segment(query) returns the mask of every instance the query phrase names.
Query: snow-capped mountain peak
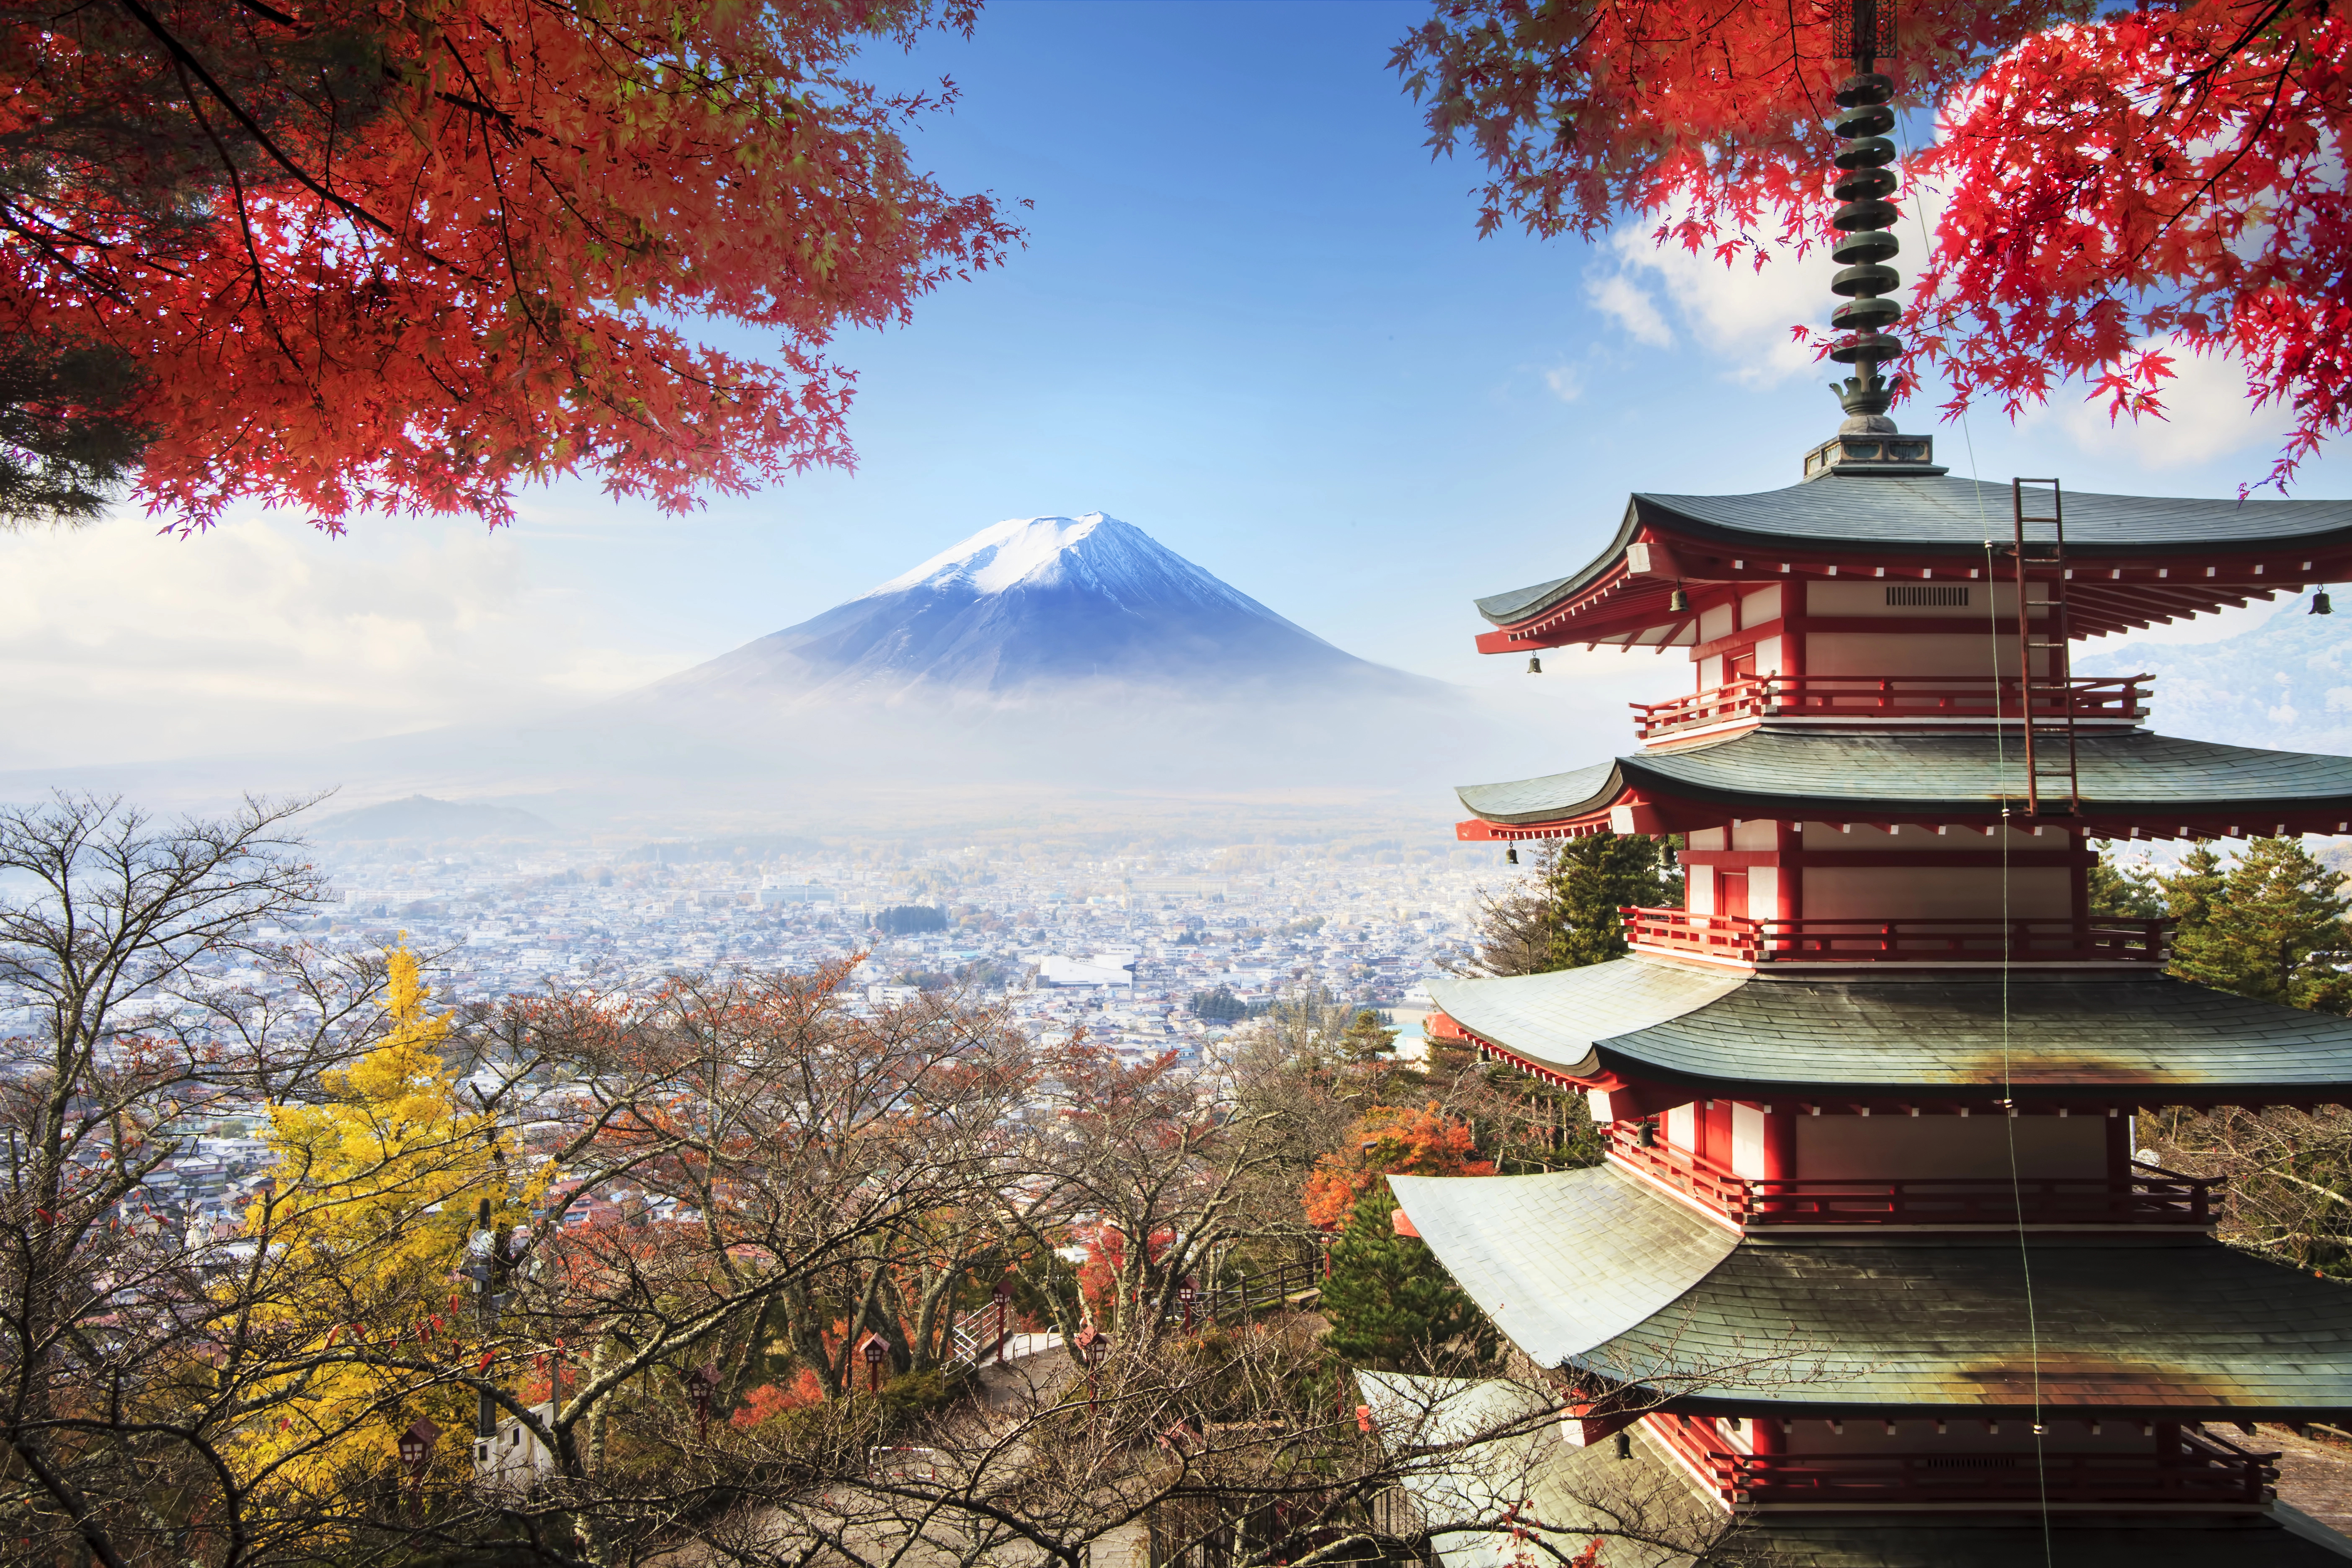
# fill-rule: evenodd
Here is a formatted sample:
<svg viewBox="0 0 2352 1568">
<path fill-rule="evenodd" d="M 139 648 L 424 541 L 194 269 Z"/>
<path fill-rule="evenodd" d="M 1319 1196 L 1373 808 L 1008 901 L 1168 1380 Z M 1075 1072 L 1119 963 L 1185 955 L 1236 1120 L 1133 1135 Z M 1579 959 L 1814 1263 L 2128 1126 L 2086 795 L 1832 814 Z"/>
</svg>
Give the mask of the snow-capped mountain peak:
<svg viewBox="0 0 2352 1568">
<path fill-rule="evenodd" d="M 1076 517 L 1045 516 L 999 521 L 862 595 L 868 599 L 924 590 L 959 590 L 983 597 L 1022 588 L 1082 587 L 1117 601 L 1138 602 L 1179 597 L 1270 615 L 1263 606 L 1165 547 L 1139 529 L 1098 510 Z"/>
<path fill-rule="evenodd" d="M 796 702 L 839 700 L 866 703 L 921 692 L 1024 700 L 1080 688 L 1130 692 L 1418 690 L 1430 684 L 1346 654 L 1119 519 L 1093 513 L 1006 520 L 992 525 L 860 596 L 662 683 L 666 691 L 775 689 Z"/>
</svg>

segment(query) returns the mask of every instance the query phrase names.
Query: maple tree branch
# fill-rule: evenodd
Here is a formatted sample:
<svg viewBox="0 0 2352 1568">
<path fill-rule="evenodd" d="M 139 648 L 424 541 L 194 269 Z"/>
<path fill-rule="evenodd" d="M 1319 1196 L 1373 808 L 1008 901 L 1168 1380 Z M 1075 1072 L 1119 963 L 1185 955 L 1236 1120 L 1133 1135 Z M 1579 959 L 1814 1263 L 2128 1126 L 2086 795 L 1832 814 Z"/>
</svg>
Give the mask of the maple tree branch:
<svg viewBox="0 0 2352 1568">
<path fill-rule="evenodd" d="M 140 0 L 116 0 L 218 101 L 268 154 L 298 183 L 349 217 L 377 230 L 401 247 L 462 276 L 473 275 L 397 229 L 365 206 L 344 196 L 317 180 L 293 158 L 210 72 L 185 45 Z"/>
</svg>

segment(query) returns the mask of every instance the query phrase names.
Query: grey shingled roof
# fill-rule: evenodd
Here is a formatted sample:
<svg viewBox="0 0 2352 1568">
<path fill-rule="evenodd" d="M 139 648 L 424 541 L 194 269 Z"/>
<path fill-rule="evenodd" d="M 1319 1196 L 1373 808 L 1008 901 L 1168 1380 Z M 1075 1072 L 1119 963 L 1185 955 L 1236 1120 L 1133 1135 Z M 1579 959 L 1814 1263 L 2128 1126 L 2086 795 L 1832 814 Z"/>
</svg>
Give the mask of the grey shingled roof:
<svg viewBox="0 0 2352 1568">
<path fill-rule="evenodd" d="M 1475 815 L 1492 823 L 1520 825 L 1560 820 L 1602 809 L 1629 787 L 1709 804 L 1751 808 L 1750 816 L 1823 820 L 1956 812 L 1981 814 L 1994 802 L 2023 795 L 2022 757 L 2016 740 L 1991 735 L 1766 728 L 1679 750 L 1636 753 L 1568 773 L 1515 782 L 1460 786 L 1456 795 Z M 2134 731 L 2084 734 L 2078 739 L 2080 791 L 2088 815 L 2244 812 L 2250 830 L 2269 831 L 2263 813 L 2341 809 L 2352 817 L 2352 758 L 2228 746 Z"/>
<path fill-rule="evenodd" d="M 1535 1177 L 1389 1178 L 1402 1205 L 1433 1254 L 1502 1332 L 1541 1366 L 1570 1365 L 1689 1398 L 1777 1406 L 2026 1408 L 2030 1406 L 2256 1414 L 2352 1410 L 2352 1289 L 2255 1258 L 2200 1236 L 2161 1239 L 2035 1235 L 2022 1257 L 2017 1237 L 1735 1241 L 1727 1229 L 1609 1165 Z M 2027 1333 L 2028 1257 L 2036 1342 Z"/>
<path fill-rule="evenodd" d="M 2032 1237 L 2023 1258 L 2017 1237 L 1743 1243 L 1699 1284 L 1639 1328 L 1573 1359 L 1595 1373 L 1707 1399 L 1774 1407 L 1933 1408 L 2165 1410 L 2201 1418 L 2352 1411 L 2352 1289 L 2196 1237 L 2163 1242 L 2074 1237 Z M 2028 1258 L 2034 1337 L 2028 1335 Z M 1583 1238 L 1561 1234 L 1554 1245 L 1575 1247 Z"/>
<path fill-rule="evenodd" d="M 1997 1096 L 2005 1083 L 2023 1100 L 2113 1094 L 2118 1086 L 2195 1099 L 2207 1092 L 2294 1099 L 2352 1091 L 2352 1020 L 2250 999 L 2158 974 L 2011 972 L 2007 987 L 1985 977 L 1792 978 L 1782 973 L 1721 972 L 1635 957 L 1541 975 L 1429 982 L 1435 1005 L 1475 1036 L 1578 1078 L 1606 1071 L 1691 1086 L 1889 1097 L 1969 1090 Z"/>
<path fill-rule="evenodd" d="M 1502 1331 L 1542 1365 L 1556 1365 L 1637 1327 L 1700 1280 L 1734 1248 L 1738 1236 L 1608 1166 L 1536 1175 L 1465 1179 L 1389 1176 L 1396 1198 L 1423 1238 Z"/>
<path fill-rule="evenodd" d="M 1645 525 L 1682 535 L 1754 544 L 1760 556 L 1780 546 L 1854 545 L 1914 553 L 1980 552 L 1986 538 L 2008 539 L 2011 528 L 2010 487 L 1951 477 L 1832 477 L 1774 490 L 1727 497 L 1635 493 L 1616 534 L 1594 561 L 1567 575 L 1475 601 L 1483 616 L 1496 626 L 1522 620 L 1601 575 Z M 2069 491 L 2064 498 L 2069 552 L 2079 556 L 2190 554 L 2200 551 L 2240 553 L 2271 542 L 2315 548 L 2352 537 L 2352 500 L 2252 500 L 2134 497 Z"/>
</svg>

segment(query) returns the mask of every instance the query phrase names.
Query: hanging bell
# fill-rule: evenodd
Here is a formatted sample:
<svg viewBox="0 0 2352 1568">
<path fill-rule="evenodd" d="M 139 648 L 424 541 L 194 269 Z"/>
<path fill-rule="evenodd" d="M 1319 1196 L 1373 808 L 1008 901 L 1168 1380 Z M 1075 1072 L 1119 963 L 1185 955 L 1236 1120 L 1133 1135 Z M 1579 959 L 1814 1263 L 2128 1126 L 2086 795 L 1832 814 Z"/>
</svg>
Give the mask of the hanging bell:
<svg viewBox="0 0 2352 1568">
<path fill-rule="evenodd" d="M 2328 594 L 2323 585 L 2314 595 L 2307 613 L 2312 615 L 2324 616 L 2332 614 L 2332 608 Z"/>
<path fill-rule="evenodd" d="M 1507 847 L 1506 864 L 1516 865 L 1519 863 L 1516 846 L 1512 845 Z"/>
<path fill-rule="evenodd" d="M 1671 592 L 1667 608 L 1672 612 L 1687 612 L 1690 608 L 1690 601 L 1686 591 L 1679 584 Z"/>
<path fill-rule="evenodd" d="M 1530 656 L 1527 673 L 1532 675 L 1542 674 L 1542 669 L 1539 656 Z"/>
</svg>

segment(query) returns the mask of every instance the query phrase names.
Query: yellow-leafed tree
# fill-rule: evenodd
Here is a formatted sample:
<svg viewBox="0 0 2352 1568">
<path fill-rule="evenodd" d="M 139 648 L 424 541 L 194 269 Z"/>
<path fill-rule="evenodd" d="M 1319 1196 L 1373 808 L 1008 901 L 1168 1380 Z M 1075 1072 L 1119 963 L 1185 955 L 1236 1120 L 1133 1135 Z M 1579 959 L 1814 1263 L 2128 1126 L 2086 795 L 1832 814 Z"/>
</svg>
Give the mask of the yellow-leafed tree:
<svg viewBox="0 0 2352 1568">
<path fill-rule="evenodd" d="M 415 955 L 403 947 L 389 953 L 385 1038 L 347 1068 L 326 1075 L 324 1101 L 273 1108 L 274 1190 L 248 1211 L 248 1235 L 257 1242 L 245 1364 L 249 1415 L 241 1427 L 237 1460 L 259 1497 L 326 1502 L 391 1471 L 400 1434 L 421 1416 L 446 1433 L 434 1456 L 435 1476 L 468 1475 L 475 1395 L 458 1378 L 479 1370 L 484 1332 L 459 1268 L 484 1197 L 499 1227 L 514 1222 L 533 1194 L 510 1179 L 494 1118 L 460 1101 L 457 1077 L 441 1058 L 452 1017 L 432 1016 Z"/>
</svg>

